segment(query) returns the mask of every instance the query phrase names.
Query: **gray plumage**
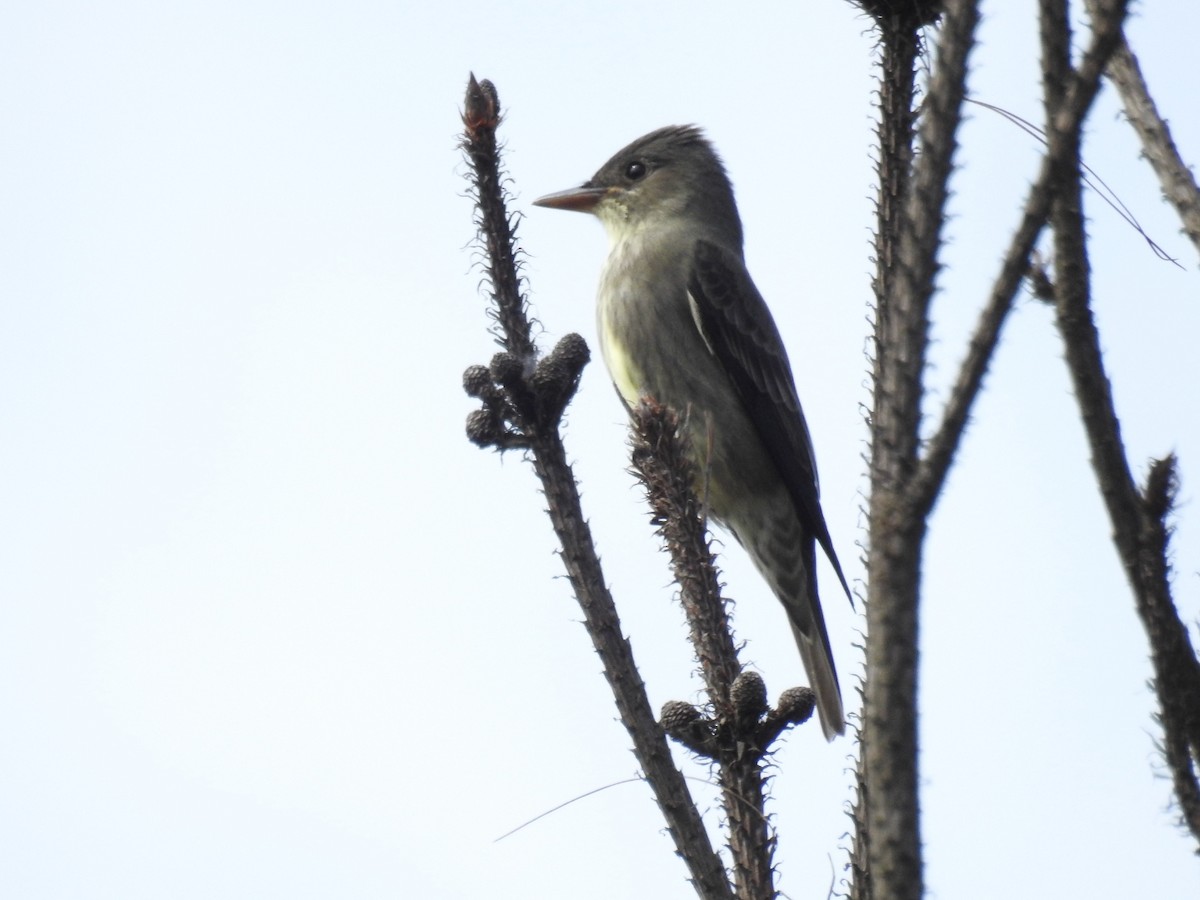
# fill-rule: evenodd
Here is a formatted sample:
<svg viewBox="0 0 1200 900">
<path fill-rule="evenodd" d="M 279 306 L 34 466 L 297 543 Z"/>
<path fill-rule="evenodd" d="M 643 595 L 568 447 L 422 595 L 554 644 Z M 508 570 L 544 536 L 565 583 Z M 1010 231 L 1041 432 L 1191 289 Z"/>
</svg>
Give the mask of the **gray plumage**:
<svg viewBox="0 0 1200 900">
<path fill-rule="evenodd" d="M 707 500 L 712 517 L 736 536 L 785 608 L 817 701 L 823 730 L 829 738 L 844 731 L 844 715 L 835 667 L 817 590 L 815 546 L 820 543 L 848 596 L 849 591 L 822 514 L 813 450 L 785 350 L 773 320 L 744 264 L 742 230 L 731 186 L 719 157 L 698 128 L 677 126 L 652 132 L 619 151 L 584 186 L 538 199 L 537 205 L 591 212 L 602 221 L 610 238 L 610 254 L 601 275 L 597 311 L 602 353 L 618 392 L 629 407 L 648 396 L 684 415 L 700 471 L 707 472 Z"/>
</svg>

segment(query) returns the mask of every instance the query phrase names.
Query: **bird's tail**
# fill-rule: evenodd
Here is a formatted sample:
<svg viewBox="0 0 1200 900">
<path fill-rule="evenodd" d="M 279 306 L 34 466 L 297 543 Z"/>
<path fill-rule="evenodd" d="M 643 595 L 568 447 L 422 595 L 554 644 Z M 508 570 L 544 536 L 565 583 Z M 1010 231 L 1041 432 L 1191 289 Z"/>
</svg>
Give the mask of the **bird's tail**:
<svg viewBox="0 0 1200 900">
<path fill-rule="evenodd" d="M 772 508 L 769 502 L 761 502 L 756 510 L 761 518 L 754 519 L 744 518 L 734 532 L 786 610 L 811 687 L 814 691 L 822 728 L 828 740 L 845 732 L 845 716 L 829 638 L 817 590 L 815 544 L 813 536 L 805 533 L 790 506 L 790 500 L 784 498 L 785 507 L 781 510 Z"/>
<path fill-rule="evenodd" d="M 804 630 L 792 619 L 792 630 L 798 646 L 804 667 L 816 697 L 817 706 L 823 731 L 828 741 L 844 733 L 845 727 L 844 709 L 828 636 L 819 606 L 815 606 L 817 617 L 812 624 L 817 627 Z"/>
</svg>

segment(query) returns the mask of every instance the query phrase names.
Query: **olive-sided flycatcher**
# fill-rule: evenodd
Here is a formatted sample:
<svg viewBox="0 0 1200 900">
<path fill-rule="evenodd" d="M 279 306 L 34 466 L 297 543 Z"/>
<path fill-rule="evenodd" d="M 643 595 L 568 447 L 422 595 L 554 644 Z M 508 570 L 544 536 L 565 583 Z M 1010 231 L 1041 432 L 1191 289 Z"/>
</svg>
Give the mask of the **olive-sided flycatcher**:
<svg viewBox="0 0 1200 900">
<path fill-rule="evenodd" d="M 735 535 L 784 606 L 815 694 L 824 734 L 829 738 L 844 731 L 843 705 L 817 589 L 815 545 L 820 543 L 848 597 L 849 592 L 821 510 L 814 452 L 782 340 L 767 307 L 744 265 L 742 229 L 731 185 L 719 157 L 698 128 L 667 127 L 645 135 L 617 153 L 584 185 L 540 198 L 535 205 L 594 213 L 604 225 L 611 243 L 598 290 L 598 320 L 602 354 L 618 393 L 629 408 L 648 397 L 675 410 L 685 421 L 702 481 L 699 488 L 713 518 Z"/>
</svg>

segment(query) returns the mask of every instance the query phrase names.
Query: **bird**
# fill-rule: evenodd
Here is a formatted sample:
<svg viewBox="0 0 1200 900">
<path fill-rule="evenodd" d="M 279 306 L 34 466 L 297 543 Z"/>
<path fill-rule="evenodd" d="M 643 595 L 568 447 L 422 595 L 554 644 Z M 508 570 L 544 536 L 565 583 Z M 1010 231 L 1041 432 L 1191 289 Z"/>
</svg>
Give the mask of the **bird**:
<svg viewBox="0 0 1200 900">
<path fill-rule="evenodd" d="M 831 645 L 818 593 L 815 547 L 819 543 L 849 599 L 851 595 L 821 508 L 814 450 L 785 348 L 770 311 L 744 264 L 742 225 L 725 165 L 701 128 L 689 125 L 663 127 L 639 138 L 615 154 L 584 184 L 538 198 L 534 206 L 591 213 L 603 224 L 610 243 L 597 291 L 597 325 L 602 356 L 621 400 L 630 411 L 646 398 L 677 411 L 690 439 L 709 516 L 734 536 L 784 607 L 815 697 L 823 732 L 829 741 L 845 731 L 845 716 Z"/>
</svg>

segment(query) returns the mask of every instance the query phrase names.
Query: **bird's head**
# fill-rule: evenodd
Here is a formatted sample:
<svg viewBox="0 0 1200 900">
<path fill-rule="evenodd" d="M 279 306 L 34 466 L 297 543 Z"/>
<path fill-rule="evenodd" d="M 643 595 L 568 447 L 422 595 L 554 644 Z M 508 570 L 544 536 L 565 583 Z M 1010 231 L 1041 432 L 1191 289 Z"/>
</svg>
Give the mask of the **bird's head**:
<svg viewBox="0 0 1200 900">
<path fill-rule="evenodd" d="M 687 223 L 691 228 L 717 232 L 714 236 L 741 246 L 741 229 L 731 186 L 720 159 L 700 129 L 694 126 L 669 126 L 644 135 L 618 152 L 583 185 L 536 199 L 533 205 L 592 213 L 599 218 L 614 242 L 645 228 L 663 228 L 675 223 Z"/>
</svg>

